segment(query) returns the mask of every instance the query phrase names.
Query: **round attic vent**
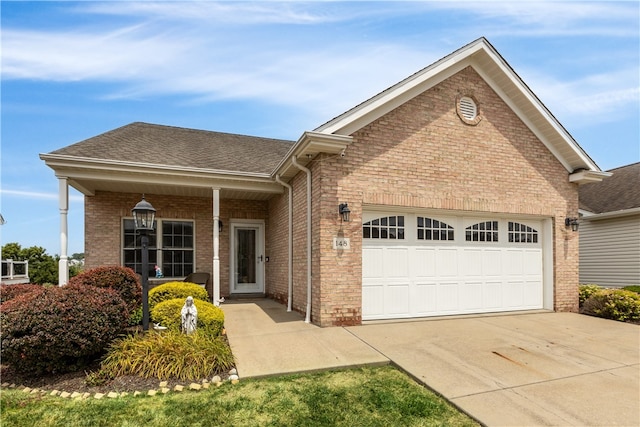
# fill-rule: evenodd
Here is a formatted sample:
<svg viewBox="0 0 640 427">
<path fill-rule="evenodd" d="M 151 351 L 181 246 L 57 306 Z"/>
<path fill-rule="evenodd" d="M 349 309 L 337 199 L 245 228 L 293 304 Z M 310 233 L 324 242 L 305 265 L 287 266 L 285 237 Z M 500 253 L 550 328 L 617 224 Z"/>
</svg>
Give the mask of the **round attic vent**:
<svg viewBox="0 0 640 427">
<path fill-rule="evenodd" d="M 460 99 L 459 104 L 461 113 L 464 118 L 468 120 L 474 120 L 477 115 L 477 107 L 473 99 L 465 96 Z"/>
<path fill-rule="evenodd" d="M 458 115 L 462 120 L 464 122 L 471 125 L 475 125 L 480 122 L 481 118 L 477 102 L 473 97 L 469 96 L 460 96 L 457 100 L 456 110 Z"/>
</svg>

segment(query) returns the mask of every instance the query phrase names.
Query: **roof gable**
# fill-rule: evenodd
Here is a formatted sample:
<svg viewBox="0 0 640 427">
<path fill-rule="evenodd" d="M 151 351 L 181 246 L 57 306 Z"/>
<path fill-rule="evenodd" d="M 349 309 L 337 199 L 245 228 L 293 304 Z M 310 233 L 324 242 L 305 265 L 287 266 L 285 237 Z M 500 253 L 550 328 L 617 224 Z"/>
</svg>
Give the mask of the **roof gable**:
<svg viewBox="0 0 640 427">
<path fill-rule="evenodd" d="M 480 38 L 447 56 L 319 127 L 316 132 L 340 135 L 350 135 L 421 93 L 433 87 L 466 67 L 471 66 L 545 145 L 561 163 L 569 173 L 580 171 L 571 180 L 579 183 L 598 181 L 608 175 L 603 174 L 595 163 L 562 126 L 485 38 Z"/>
<path fill-rule="evenodd" d="M 581 209 L 597 214 L 609 212 L 614 212 L 636 208 L 640 208 L 640 162 L 609 170 L 613 175 L 609 178 L 601 182 L 588 184 L 580 187 L 579 192 L 579 203 Z"/>
</svg>

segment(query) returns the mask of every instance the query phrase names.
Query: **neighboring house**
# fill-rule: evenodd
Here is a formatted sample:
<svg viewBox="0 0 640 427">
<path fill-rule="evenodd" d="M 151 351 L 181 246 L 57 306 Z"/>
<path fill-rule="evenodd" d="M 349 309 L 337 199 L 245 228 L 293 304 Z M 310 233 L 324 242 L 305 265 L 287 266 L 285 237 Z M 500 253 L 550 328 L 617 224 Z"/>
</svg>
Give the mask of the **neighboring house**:
<svg viewBox="0 0 640 427">
<path fill-rule="evenodd" d="M 565 225 L 565 219 L 578 217 L 578 184 L 601 181 L 606 176 L 484 37 L 467 45 L 314 130 L 305 132 L 294 142 L 140 123 L 134 123 L 40 156 L 59 178 L 63 242 L 65 238 L 69 184 L 85 195 L 85 268 L 109 264 L 130 266 L 140 272 L 140 245 L 132 227 L 131 210 L 143 195 L 157 210 L 157 231 L 151 242 L 151 263 L 159 263 L 166 277 L 182 278 L 192 271 L 209 272 L 213 279 L 212 301 L 217 304 L 220 296 L 263 295 L 288 303 L 289 307 L 306 314 L 306 320 L 322 326 L 358 324 L 365 320 L 540 309 L 576 311 L 578 307 L 578 234 Z M 343 221 L 338 206 L 347 203 L 351 221 Z M 67 250 L 63 243 L 61 259 L 64 264 Z"/>
<path fill-rule="evenodd" d="M 602 182 L 581 186 L 579 190 L 580 222 L 580 268 L 580 284 L 596 284 L 608 287 L 621 287 L 629 285 L 640 285 L 640 162 L 607 171 L 614 175 Z"/>
</svg>

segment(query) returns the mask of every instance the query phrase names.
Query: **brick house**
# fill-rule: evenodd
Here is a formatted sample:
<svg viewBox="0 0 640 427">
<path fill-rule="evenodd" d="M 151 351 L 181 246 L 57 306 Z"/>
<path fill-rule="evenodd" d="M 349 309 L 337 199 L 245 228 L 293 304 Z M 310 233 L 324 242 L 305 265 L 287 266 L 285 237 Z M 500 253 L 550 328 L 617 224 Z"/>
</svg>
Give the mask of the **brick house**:
<svg viewBox="0 0 640 427">
<path fill-rule="evenodd" d="M 565 222 L 578 216 L 578 185 L 602 180 L 606 176 L 484 37 L 467 45 L 314 130 L 305 132 L 294 142 L 138 123 L 134 123 L 41 156 L 59 178 L 62 221 L 62 267 L 66 261 L 66 223 L 68 185 L 85 194 L 85 251 L 87 268 L 103 265 L 128 265 L 140 272 L 139 245 L 132 227 L 131 210 L 143 193 L 157 210 L 156 234 L 152 240 L 151 261 L 162 266 L 165 276 L 181 279 L 192 271 L 208 272 L 213 278 L 212 300 L 217 304 L 220 296 L 264 295 L 286 303 L 289 308 L 306 314 L 306 320 L 322 326 L 359 324 L 365 320 L 540 309 L 577 311 L 578 235 Z M 345 221 L 338 208 L 347 203 L 351 220 Z"/>
</svg>

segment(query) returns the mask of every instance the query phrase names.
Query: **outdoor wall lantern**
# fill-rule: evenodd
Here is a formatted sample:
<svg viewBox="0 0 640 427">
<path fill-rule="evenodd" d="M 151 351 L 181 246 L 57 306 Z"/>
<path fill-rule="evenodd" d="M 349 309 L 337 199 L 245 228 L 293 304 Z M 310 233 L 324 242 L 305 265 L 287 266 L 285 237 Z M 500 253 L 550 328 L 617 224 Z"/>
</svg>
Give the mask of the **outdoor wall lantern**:
<svg viewBox="0 0 640 427">
<path fill-rule="evenodd" d="M 565 226 L 568 227 L 570 226 L 573 232 L 574 232 L 578 231 L 579 225 L 578 218 L 571 218 L 567 217 L 566 219 L 565 217 Z"/>
<path fill-rule="evenodd" d="M 350 210 L 347 203 L 343 203 L 339 205 L 339 213 L 343 222 L 349 222 L 350 220 Z"/>
<path fill-rule="evenodd" d="M 149 308 L 148 301 L 149 285 L 148 281 L 149 275 L 149 261 L 148 246 L 149 242 L 148 233 L 154 230 L 154 224 L 156 209 L 150 203 L 146 201 L 143 194 L 141 202 L 140 200 L 132 210 L 134 220 L 135 230 L 140 233 L 142 250 L 142 275 L 142 297 L 143 319 L 143 330 L 147 331 L 149 328 Z"/>
</svg>

